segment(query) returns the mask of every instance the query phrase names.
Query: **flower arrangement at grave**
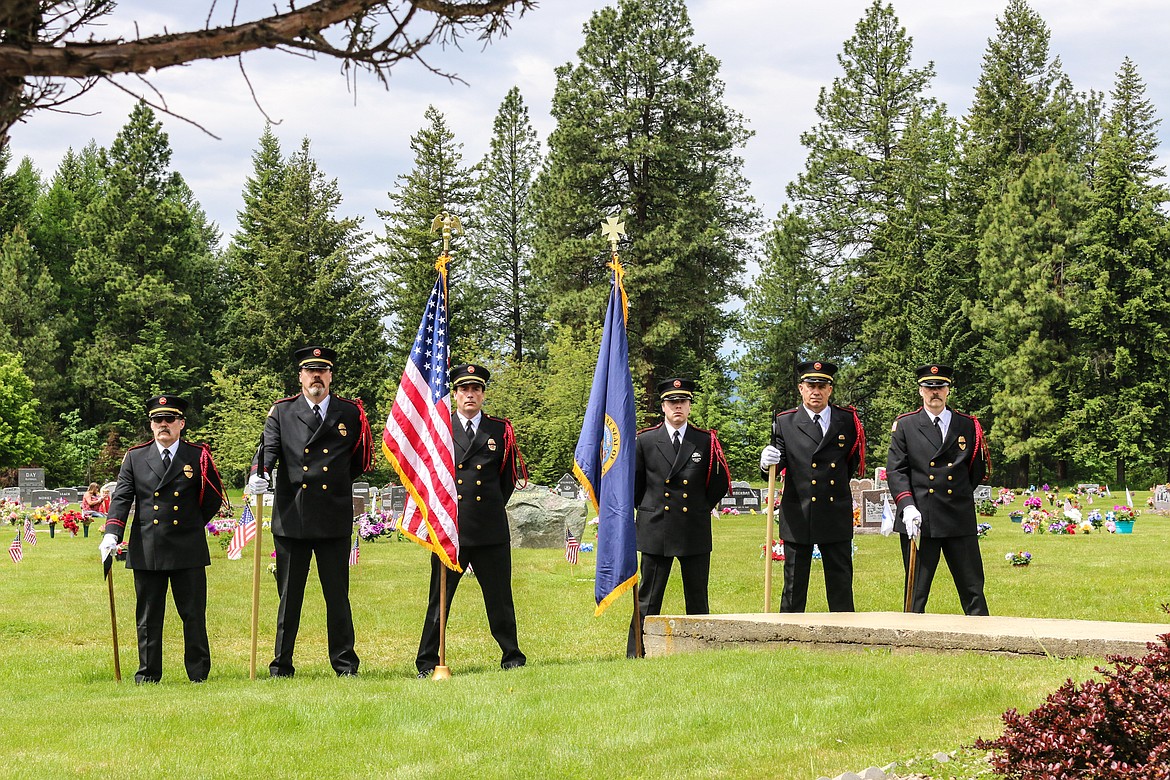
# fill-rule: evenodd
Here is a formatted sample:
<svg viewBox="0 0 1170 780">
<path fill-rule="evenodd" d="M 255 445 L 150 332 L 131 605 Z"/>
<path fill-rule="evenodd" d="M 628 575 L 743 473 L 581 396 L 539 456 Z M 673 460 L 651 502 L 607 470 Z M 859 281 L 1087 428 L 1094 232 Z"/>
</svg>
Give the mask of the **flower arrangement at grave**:
<svg viewBox="0 0 1170 780">
<path fill-rule="evenodd" d="M 1047 529 L 1048 533 L 1058 535 L 1075 535 L 1077 527 L 1075 523 L 1071 522 L 1066 519 L 1057 519 L 1050 523 Z"/>
<path fill-rule="evenodd" d="M 25 517 L 25 510 L 22 503 L 17 499 L 0 499 L 0 521 L 6 522 L 11 525 L 23 525 Z"/>
<path fill-rule="evenodd" d="M 205 527 L 208 534 L 215 537 L 221 549 L 225 550 L 229 547 L 238 524 L 237 520 L 229 516 L 223 518 L 222 514 L 217 514 L 217 516 L 207 523 Z"/>
<path fill-rule="evenodd" d="M 1016 498 L 1015 492 L 1008 488 L 1000 488 L 995 503 L 1005 506 L 1011 504 Z"/>
<path fill-rule="evenodd" d="M 1052 513 L 1044 509 L 1033 509 L 1026 516 L 1022 524 L 1022 530 L 1027 534 L 1043 534 L 1047 532 L 1050 525 L 1053 521 L 1053 517 Z"/>
<path fill-rule="evenodd" d="M 1094 530 L 1101 530 L 1104 526 L 1104 519 L 1099 509 L 1092 509 L 1085 519 L 1091 526 Z"/>
<path fill-rule="evenodd" d="M 976 502 L 975 508 L 978 515 L 985 516 L 994 516 L 997 510 L 997 503 L 988 499 L 984 499 Z"/>
<path fill-rule="evenodd" d="M 395 517 L 389 512 L 385 510 L 376 510 L 369 512 L 365 512 L 354 519 L 355 527 L 360 538 L 364 541 L 374 541 L 382 537 L 387 537 L 397 533 L 397 525 Z"/>
<path fill-rule="evenodd" d="M 772 548 L 772 561 L 785 561 L 783 540 L 774 540 Z M 760 545 L 760 557 L 763 558 L 765 553 L 766 545 Z"/>
<path fill-rule="evenodd" d="M 740 514 L 738 508 L 732 507 L 723 507 L 721 510 L 721 514 L 726 515 L 736 515 Z"/>
<path fill-rule="evenodd" d="M 1115 521 L 1122 521 L 1127 520 L 1132 521 L 1136 519 L 1138 513 L 1133 508 L 1126 505 L 1115 505 L 1113 508 L 1113 512 Z"/>
<path fill-rule="evenodd" d="M 1043 505 L 1042 499 L 1038 496 L 1031 496 L 1025 499 L 1024 504 L 1025 508 L 1032 510 L 1041 510 Z"/>
<path fill-rule="evenodd" d="M 979 523 L 977 526 L 977 537 L 980 539 L 986 538 L 987 534 L 992 530 L 992 525 L 989 523 Z"/>
<path fill-rule="evenodd" d="M 1022 567 L 1029 566 L 1033 557 L 1030 552 L 1021 550 L 1022 551 L 1010 552 L 1005 555 L 1005 559 L 1014 567 Z"/>
<path fill-rule="evenodd" d="M 84 519 L 80 511 L 74 510 L 68 510 L 56 515 L 62 526 L 63 530 L 69 531 L 72 536 L 76 536 L 80 529 L 79 525 Z"/>
<path fill-rule="evenodd" d="M 853 523 L 854 527 L 861 527 L 861 507 L 854 501 L 853 512 Z"/>
</svg>

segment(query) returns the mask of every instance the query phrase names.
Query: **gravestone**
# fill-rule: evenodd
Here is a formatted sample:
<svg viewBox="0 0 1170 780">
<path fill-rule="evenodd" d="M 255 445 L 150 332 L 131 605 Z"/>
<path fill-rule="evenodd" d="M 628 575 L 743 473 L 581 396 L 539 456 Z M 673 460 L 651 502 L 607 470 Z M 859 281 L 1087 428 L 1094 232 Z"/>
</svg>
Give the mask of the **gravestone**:
<svg viewBox="0 0 1170 780">
<path fill-rule="evenodd" d="M 566 473 L 559 480 L 555 488 L 555 492 L 559 495 L 564 498 L 579 500 L 582 498 L 580 486 L 575 478 L 570 474 Z"/>
<path fill-rule="evenodd" d="M 370 498 L 370 487 L 369 483 L 361 482 L 354 482 L 352 486 L 353 515 L 356 517 L 366 512 L 366 508 Z"/>
<path fill-rule="evenodd" d="M 879 490 L 883 490 L 887 488 L 886 473 L 886 468 L 884 466 L 875 468 L 873 484 L 873 489 Z"/>
<path fill-rule="evenodd" d="M 1170 485 L 1158 485 L 1155 489 L 1153 498 L 1154 502 L 1154 509 L 1158 511 L 1170 511 Z"/>
<path fill-rule="evenodd" d="M 18 472 L 18 485 L 21 503 L 32 506 L 39 506 L 49 502 L 42 499 L 38 504 L 35 495 L 36 491 L 44 489 L 44 469 L 38 468 L 20 468 Z"/>
<path fill-rule="evenodd" d="M 992 500 L 992 488 L 988 485 L 979 485 L 974 488 L 973 498 L 976 503 L 986 500 L 988 501 Z"/>
<path fill-rule="evenodd" d="M 762 492 L 751 487 L 749 483 L 740 481 L 731 482 L 729 493 L 721 499 L 716 511 L 720 513 L 725 509 L 734 509 L 740 512 L 758 512 L 760 508 Z"/>
<path fill-rule="evenodd" d="M 50 490 L 32 490 L 30 494 L 30 499 L 27 503 L 34 508 L 37 507 L 45 506 L 59 500 L 58 491 Z"/>
<path fill-rule="evenodd" d="M 861 510 L 860 517 L 860 526 L 855 528 L 855 533 L 876 533 L 880 531 L 884 506 L 883 502 L 889 500 L 891 512 L 895 512 L 895 508 L 892 497 L 887 489 L 870 489 L 862 492 L 859 506 Z"/>
<path fill-rule="evenodd" d="M 1089 484 L 1090 483 L 1077 484 L 1077 489 L 1087 494 L 1093 495 L 1097 495 L 1099 491 L 1099 485 L 1095 483 Z"/>
<path fill-rule="evenodd" d="M 875 488 L 873 480 L 867 479 L 857 479 L 855 478 L 850 480 L 850 490 L 854 506 L 861 507 L 862 495 L 865 491 L 873 490 Z"/>
<path fill-rule="evenodd" d="M 20 501 L 20 487 L 9 487 L 0 490 L 0 498 L 10 501 Z"/>
<path fill-rule="evenodd" d="M 381 491 L 381 503 L 383 510 L 390 512 L 395 518 L 401 517 L 405 510 L 407 492 L 404 486 L 397 485 L 385 485 Z"/>
</svg>

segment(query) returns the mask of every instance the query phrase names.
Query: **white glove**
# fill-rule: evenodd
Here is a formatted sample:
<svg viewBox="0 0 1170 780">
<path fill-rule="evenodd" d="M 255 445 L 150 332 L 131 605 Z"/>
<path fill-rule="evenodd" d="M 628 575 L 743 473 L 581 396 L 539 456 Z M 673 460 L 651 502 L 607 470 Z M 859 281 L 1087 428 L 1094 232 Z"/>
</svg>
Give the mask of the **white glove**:
<svg viewBox="0 0 1170 780">
<path fill-rule="evenodd" d="M 921 512 L 914 506 L 908 506 L 903 511 L 903 515 L 902 519 L 908 536 L 912 538 L 919 538 L 920 528 Z"/>
<path fill-rule="evenodd" d="M 760 458 L 760 464 L 761 470 L 766 470 L 770 467 L 779 463 L 782 458 L 782 453 L 780 449 L 772 445 L 768 445 L 762 451 Z"/>
<path fill-rule="evenodd" d="M 254 495 L 266 493 L 269 486 L 269 481 L 267 477 L 258 473 L 251 476 L 248 481 L 246 488 L 246 492 Z"/>
<path fill-rule="evenodd" d="M 99 545 L 99 551 L 103 562 L 114 552 L 118 544 L 118 540 L 115 534 L 110 533 L 106 533 Z"/>
</svg>

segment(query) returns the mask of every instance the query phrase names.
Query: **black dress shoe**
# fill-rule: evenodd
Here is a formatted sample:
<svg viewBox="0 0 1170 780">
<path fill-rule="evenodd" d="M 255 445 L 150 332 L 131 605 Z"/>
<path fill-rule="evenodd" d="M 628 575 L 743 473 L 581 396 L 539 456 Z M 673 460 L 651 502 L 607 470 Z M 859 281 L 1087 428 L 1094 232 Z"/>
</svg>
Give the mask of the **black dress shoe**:
<svg viewBox="0 0 1170 780">
<path fill-rule="evenodd" d="M 518 668 L 525 666 L 526 661 L 522 660 L 515 660 L 507 662 L 501 664 L 501 668 L 504 670 L 508 670 Z"/>
<path fill-rule="evenodd" d="M 419 671 L 416 678 L 421 680 L 430 678 L 434 672 L 434 668 L 431 668 Z"/>
</svg>

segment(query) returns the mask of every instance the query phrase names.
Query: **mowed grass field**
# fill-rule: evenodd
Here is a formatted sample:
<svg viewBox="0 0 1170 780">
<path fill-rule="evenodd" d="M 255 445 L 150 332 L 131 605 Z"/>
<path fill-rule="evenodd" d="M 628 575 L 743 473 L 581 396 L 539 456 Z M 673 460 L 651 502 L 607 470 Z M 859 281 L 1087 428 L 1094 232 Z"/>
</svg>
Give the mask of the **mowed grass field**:
<svg viewBox="0 0 1170 780">
<path fill-rule="evenodd" d="M 1008 708 L 1031 709 L 1066 678 L 1087 679 L 1102 659 L 1046 659 L 959 655 L 745 649 L 629 662 L 624 656 L 630 597 L 594 618 L 593 555 L 585 552 L 574 570 L 557 550 L 514 550 L 514 586 L 521 645 L 530 665 L 504 673 L 488 630 L 478 584 L 465 578 L 453 606 L 447 642 L 451 681 L 417 681 L 413 663 L 426 604 L 428 564 L 425 552 L 410 542 L 365 543 L 350 584 L 362 675 L 338 680 L 328 666 L 321 589 L 311 573 L 292 681 L 266 678 L 275 633 L 276 583 L 263 573 L 257 681 L 249 680 L 251 560 L 227 561 L 214 539 L 209 577 L 209 628 L 213 667 L 206 684 L 190 684 L 183 673 L 181 628 L 172 607 L 167 616 L 163 683 L 139 688 L 131 682 L 137 665 L 132 574 L 119 565 L 114 570 L 123 684 L 113 682 L 110 617 L 93 528 L 89 539 L 44 533 L 19 565 L 0 558 L 0 777 L 252 777 L 535 778 L 551 777 L 814 778 L 953 749 L 999 733 L 999 715 Z M 993 614 L 1170 623 L 1159 605 L 1170 600 L 1170 519 L 1144 513 L 1132 535 L 1025 536 L 1001 509 L 983 546 L 989 604 Z M 742 515 L 717 518 L 710 590 L 712 611 L 723 613 L 762 611 L 764 516 Z M 902 578 L 897 539 L 857 536 L 855 587 L 858 610 L 899 611 Z M 959 613 L 952 582 L 940 566 L 928 612 Z M 809 610 L 825 610 L 823 579 L 815 563 Z M 664 613 L 684 611 L 677 572 L 664 603 Z M 1011 568 L 1003 556 L 1021 548 L 1034 554 L 1030 568 Z M 782 575 L 777 564 L 773 595 L 778 605 Z"/>
</svg>

